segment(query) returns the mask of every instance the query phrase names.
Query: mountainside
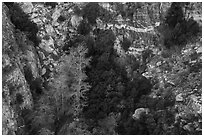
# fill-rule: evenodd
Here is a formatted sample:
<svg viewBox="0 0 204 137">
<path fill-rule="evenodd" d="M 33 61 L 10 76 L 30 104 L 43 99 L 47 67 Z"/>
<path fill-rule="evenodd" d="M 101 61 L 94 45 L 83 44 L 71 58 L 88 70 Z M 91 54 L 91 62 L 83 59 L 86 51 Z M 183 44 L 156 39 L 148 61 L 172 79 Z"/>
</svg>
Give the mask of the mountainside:
<svg viewBox="0 0 204 137">
<path fill-rule="evenodd" d="M 151 2 L 63 2 L 3 2 L 2 7 L 2 129 L 2 134 L 7 135 L 195 135 L 202 135 L 202 17 L 202 3 L 196 2 Z"/>
</svg>

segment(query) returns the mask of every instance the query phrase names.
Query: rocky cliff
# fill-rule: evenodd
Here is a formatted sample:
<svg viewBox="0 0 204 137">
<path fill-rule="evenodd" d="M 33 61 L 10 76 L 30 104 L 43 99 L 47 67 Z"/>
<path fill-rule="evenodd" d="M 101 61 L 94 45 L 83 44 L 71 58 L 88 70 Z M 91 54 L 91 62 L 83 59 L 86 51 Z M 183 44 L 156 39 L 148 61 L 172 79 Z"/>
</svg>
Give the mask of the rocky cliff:
<svg viewBox="0 0 204 137">
<path fill-rule="evenodd" d="M 35 49 L 34 44 L 30 41 L 28 39 L 25 33 L 17 29 L 15 25 L 13 25 L 10 19 L 9 10 L 7 6 L 3 4 L 2 7 L 2 66 L 2 97 L 3 105 L 2 109 L 3 113 L 2 124 L 3 129 L 2 130 L 3 134 L 22 134 L 21 131 L 24 131 L 25 126 L 24 123 L 25 121 L 23 116 L 26 111 L 32 110 L 33 106 L 33 94 L 37 93 L 35 91 L 40 89 L 40 71 L 41 67 L 38 56 Z"/>
</svg>

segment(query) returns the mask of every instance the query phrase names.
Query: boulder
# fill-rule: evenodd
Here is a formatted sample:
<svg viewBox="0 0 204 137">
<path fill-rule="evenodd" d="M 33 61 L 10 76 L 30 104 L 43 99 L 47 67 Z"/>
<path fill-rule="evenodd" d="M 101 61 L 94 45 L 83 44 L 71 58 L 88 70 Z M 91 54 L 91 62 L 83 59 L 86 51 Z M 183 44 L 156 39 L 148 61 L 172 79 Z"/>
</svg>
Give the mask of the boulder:
<svg viewBox="0 0 204 137">
<path fill-rule="evenodd" d="M 181 93 L 176 96 L 176 101 L 178 102 L 182 102 L 184 100 Z"/>
<path fill-rule="evenodd" d="M 142 114 L 148 114 L 150 110 L 148 109 L 150 108 L 137 108 L 135 111 L 135 112 L 132 116 L 134 120 L 139 120 Z"/>
</svg>

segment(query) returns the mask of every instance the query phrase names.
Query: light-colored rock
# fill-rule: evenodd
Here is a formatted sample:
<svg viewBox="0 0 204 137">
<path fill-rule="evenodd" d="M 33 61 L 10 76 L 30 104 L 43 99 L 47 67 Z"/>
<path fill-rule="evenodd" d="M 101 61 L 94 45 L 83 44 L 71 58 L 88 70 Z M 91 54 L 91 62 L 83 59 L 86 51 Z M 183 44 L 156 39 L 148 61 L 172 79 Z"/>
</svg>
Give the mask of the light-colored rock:
<svg viewBox="0 0 204 137">
<path fill-rule="evenodd" d="M 46 25 L 46 30 L 47 34 L 52 35 L 54 32 L 55 34 L 55 31 L 53 27 L 51 26 L 53 25 Z"/>
<path fill-rule="evenodd" d="M 41 76 L 42 74 L 43 76 L 46 72 L 46 68 L 42 68 Z"/>
<path fill-rule="evenodd" d="M 184 124 L 183 129 L 188 131 L 191 132 L 193 131 L 193 127 L 192 123 L 189 123 L 185 125 Z"/>
<path fill-rule="evenodd" d="M 71 18 L 71 23 L 74 28 L 77 28 L 78 27 L 80 23 L 83 19 L 81 16 L 73 15 Z"/>
<path fill-rule="evenodd" d="M 23 11 L 28 14 L 32 12 L 34 6 L 33 6 L 32 2 L 21 2 L 20 5 Z"/>
<path fill-rule="evenodd" d="M 178 102 L 182 102 L 184 100 L 182 96 L 182 93 L 178 94 L 176 97 L 176 101 Z"/>
<path fill-rule="evenodd" d="M 148 109 L 150 108 L 140 108 L 136 109 L 134 114 L 132 115 L 133 119 L 138 120 L 140 119 L 142 113 L 148 114 L 150 110 Z"/>
<path fill-rule="evenodd" d="M 54 47 L 54 43 L 53 39 L 45 40 L 43 39 L 39 45 L 39 47 L 49 53 L 52 53 L 54 49 L 51 47 Z"/>
<path fill-rule="evenodd" d="M 61 10 L 59 9 L 55 9 L 54 13 L 52 15 L 53 22 L 57 21 L 57 20 L 61 14 Z"/>
</svg>

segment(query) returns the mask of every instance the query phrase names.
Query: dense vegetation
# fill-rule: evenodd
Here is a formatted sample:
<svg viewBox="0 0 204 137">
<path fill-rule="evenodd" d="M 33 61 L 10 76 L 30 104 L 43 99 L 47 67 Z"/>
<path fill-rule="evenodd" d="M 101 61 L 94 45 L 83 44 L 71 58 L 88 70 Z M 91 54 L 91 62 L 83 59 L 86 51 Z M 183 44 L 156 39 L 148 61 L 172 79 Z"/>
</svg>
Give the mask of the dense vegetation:
<svg viewBox="0 0 204 137">
<path fill-rule="evenodd" d="M 161 3 L 109 3 L 110 7 L 105 8 L 99 3 L 87 3 L 81 6 L 79 5 L 74 5 L 74 10 L 73 20 L 79 19 L 78 23 L 71 20 L 68 28 L 72 25 L 74 31 L 67 32 L 62 47 L 59 47 L 60 54 L 47 86 L 43 87 L 40 80 L 36 82 L 28 83 L 34 88 L 38 87 L 41 92 L 36 95 L 33 92 L 33 98 L 37 96 L 33 110 L 23 110 L 22 114 L 25 126 L 24 131 L 16 134 L 71 134 L 75 135 L 88 134 L 136 135 L 198 134 L 202 134 L 202 119 L 201 104 L 202 82 L 201 75 L 202 67 L 201 48 L 202 44 L 201 33 L 201 26 L 198 21 L 193 18 L 194 15 L 201 15 L 201 3 L 163 3 L 163 8 L 169 4 L 171 5 L 165 9 L 165 15 L 161 9 Z M 39 42 L 37 35 L 38 27 L 35 23 L 29 20 L 29 16 L 24 13 L 17 4 L 13 3 L 7 4 L 11 16 L 11 20 L 15 27 L 21 31 L 28 32 L 28 38 L 38 46 Z M 137 30 L 135 31 L 124 27 L 120 29 L 114 26 L 119 24 L 118 17 L 119 15 L 126 24 L 138 29 L 141 24 L 148 26 L 151 25 L 154 29 L 154 33 L 148 31 L 144 32 Z M 57 3 L 44 3 L 45 7 L 57 8 Z M 68 17 L 60 16 L 58 20 L 60 23 L 66 21 Z M 22 103 L 22 98 L 19 94 L 18 99 L 18 103 Z M 149 17 L 148 20 L 140 14 L 144 14 Z M 155 22 L 160 22 L 159 26 L 154 26 Z M 108 26 L 114 24 L 112 27 Z"/>
<path fill-rule="evenodd" d="M 12 2 L 6 2 L 6 4 L 9 8 L 9 10 L 10 18 L 13 24 L 15 25 L 16 29 L 18 29 L 22 31 L 27 33 L 27 36 L 29 40 L 33 42 L 36 46 L 39 44 L 39 40 L 36 35 L 38 31 L 38 27 L 37 24 L 36 24 L 29 19 L 29 15 L 25 14 L 21 8 L 20 8 L 19 4 Z"/>
</svg>

